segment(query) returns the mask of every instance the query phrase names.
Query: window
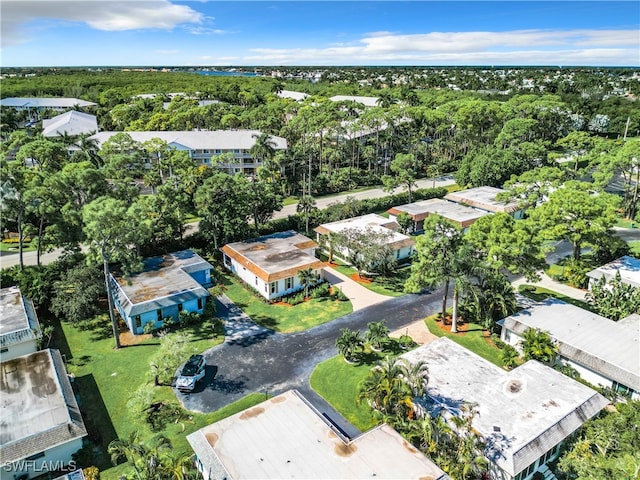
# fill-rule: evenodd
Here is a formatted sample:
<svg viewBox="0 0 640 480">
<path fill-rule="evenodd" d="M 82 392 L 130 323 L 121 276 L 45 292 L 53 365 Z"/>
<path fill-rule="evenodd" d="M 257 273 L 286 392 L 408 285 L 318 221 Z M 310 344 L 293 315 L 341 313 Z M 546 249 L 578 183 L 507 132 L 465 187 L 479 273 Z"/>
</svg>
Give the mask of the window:
<svg viewBox="0 0 640 480">
<path fill-rule="evenodd" d="M 285 290 L 289 290 L 289 289 L 293 288 L 294 282 L 294 277 L 290 277 L 285 279 Z"/>
<path fill-rule="evenodd" d="M 134 319 L 136 329 L 141 327 L 141 319 L 140 315 L 136 315 L 132 318 Z"/>
<path fill-rule="evenodd" d="M 183 304 L 181 303 L 179 304 L 178 305 L 178 312 L 182 312 L 183 310 Z"/>
<path fill-rule="evenodd" d="M 612 387 L 613 391 L 614 391 L 618 394 L 629 397 L 631 397 L 633 390 L 625 385 L 617 382 L 613 380 Z"/>
<path fill-rule="evenodd" d="M 197 307 L 199 310 L 203 308 L 203 302 L 202 298 L 198 298 L 197 301 Z"/>
<path fill-rule="evenodd" d="M 163 320 L 163 316 L 162 311 L 161 309 L 157 309 L 157 321 L 161 321 Z"/>
<path fill-rule="evenodd" d="M 2 348 L 1 350 L 0 348 L 0 353 L 4 353 L 8 352 L 8 348 Z"/>
<path fill-rule="evenodd" d="M 515 480 L 523 480 L 533 473 L 534 472 L 537 461 L 531 464 L 525 469 L 518 474 L 515 478 Z"/>
<path fill-rule="evenodd" d="M 400 259 L 400 250 L 396 250 L 396 259 Z"/>
<path fill-rule="evenodd" d="M 278 292 L 278 282 L 271 282 L 270 285 L 270 293 L 273 294 L 277 294 Z"/>
</svg>

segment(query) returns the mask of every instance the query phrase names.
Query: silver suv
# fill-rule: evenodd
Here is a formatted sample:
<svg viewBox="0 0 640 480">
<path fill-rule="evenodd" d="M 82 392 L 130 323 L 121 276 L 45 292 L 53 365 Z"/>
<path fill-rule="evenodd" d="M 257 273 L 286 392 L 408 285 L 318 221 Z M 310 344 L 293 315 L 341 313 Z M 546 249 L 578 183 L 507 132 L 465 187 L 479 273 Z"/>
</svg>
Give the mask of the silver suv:
<svg viewBox="0 0 640 480">
<path fill-rule="evenodd" d="M 206 361 L 202 355 L 192 355 L 183 367 L 176 382 L 177 389 L 182 392 L 190 392 L 194 390 L 197 382 L 205 376 L 205 371 Z"/>
</svg>

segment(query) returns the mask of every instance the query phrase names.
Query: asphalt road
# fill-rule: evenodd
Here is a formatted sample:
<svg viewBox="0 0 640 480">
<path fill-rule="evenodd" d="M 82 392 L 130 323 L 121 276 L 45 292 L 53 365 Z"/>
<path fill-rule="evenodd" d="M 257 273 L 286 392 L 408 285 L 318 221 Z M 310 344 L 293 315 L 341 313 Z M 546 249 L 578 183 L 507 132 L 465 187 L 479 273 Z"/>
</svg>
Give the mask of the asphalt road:
<svg viewBox="0 0 640 480">
<path fill-rule="evenodd" d="M 365 331 L 369 322 L 384 320 L 391 331 L 399 329 L 436 311 L 441 305 L 441 289 L 429 294 L 411 295 L 396 297 L 339 318 L 335 320 L 302 332 L 291 334 L 283 334 L 261 330 L 240 340 L 232 339 L 204 353 L 208 366 L 207 373 L 194 392 L 188 394 L 176 393 L 188 410 L 211 412 L 255 392 L 275 395 L 294 388 L 300 390 L 320 412 L 333 410 L 318 396 L 313 394 L 309 386 L 309 376 L 317 364 L 336 355 L 335 342 L 342 328 Z M 227 308 L 218 303 L 218 313 L 222 318 L 230 313 Z M 343 422 L 342 427 L 346 430 L 354 428 Z M 214 366 L 218 366 L 217 375 L 213 378 Z"/>
</svg>

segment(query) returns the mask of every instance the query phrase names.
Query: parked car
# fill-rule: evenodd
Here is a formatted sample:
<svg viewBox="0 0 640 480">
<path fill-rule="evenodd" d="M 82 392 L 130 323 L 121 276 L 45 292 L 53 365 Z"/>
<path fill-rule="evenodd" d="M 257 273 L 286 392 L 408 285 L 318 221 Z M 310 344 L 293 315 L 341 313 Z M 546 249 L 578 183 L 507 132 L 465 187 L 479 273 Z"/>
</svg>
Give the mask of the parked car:
<svg viewBox="0 0 640 480">
<path fill-rule="evenodd" d="M 180 392 L 189 392 L 193 391 L 198 381 L 202 379 L 205 375 L 206 361 L 202 355 L 192 355 L 183 367 L 176 382 L 176 386 Z"/>
</svg>

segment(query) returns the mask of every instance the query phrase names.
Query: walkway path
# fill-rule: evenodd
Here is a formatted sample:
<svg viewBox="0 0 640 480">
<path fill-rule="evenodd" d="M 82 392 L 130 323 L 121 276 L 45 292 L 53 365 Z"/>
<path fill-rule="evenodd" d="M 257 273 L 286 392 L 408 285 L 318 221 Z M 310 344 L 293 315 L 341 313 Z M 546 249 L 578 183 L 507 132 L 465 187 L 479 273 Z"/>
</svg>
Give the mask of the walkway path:
<svg viewBox="0 0 640 480">
<path fill-rule="evenodd" d="M 537 282 L 529 282 L 523 276 L 513 281 L 512 284 L 516 289 L 523 284 L 528 284 L 540 287 L 560 293 L 568 297 L 583 301 L 586 301 L 585 296 L 588 290 L 579 289 L 554 280 L 543 272 L 539 272 L 541 279 Z"/>
<path fill-rule="evenodd" d="M 357 311 L 363 308 L 383 302 L 393 297 L 386 296 L 372 291 L 361 285 L 352 279 L 331 267 L 327 266 L 323 268 L 324 272 L 325 278 L 330 284 L 339 288 L 348 297 L 351 302 L 353 307 L 353 311 Z"/>
</svg>

